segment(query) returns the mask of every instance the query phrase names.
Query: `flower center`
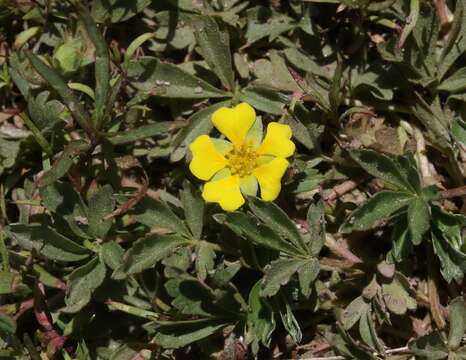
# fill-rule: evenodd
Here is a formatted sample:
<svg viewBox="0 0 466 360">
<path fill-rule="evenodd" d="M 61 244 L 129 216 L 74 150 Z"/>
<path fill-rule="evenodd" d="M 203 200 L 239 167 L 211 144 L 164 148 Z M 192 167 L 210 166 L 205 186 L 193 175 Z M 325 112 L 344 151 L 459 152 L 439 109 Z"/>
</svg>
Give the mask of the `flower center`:
<svg viewBox="0 0 466 360">
<path fill-rule="evenodd" d="M 228 163 L 227 167 L 230 169 L 232 175 L 238 175 L 241 177 L 245 177 L 252 174 L 254 169 L 257 167 L 257 159 L 258 155 L 257 153 L 251 144 L 243 143 L 240 148 L 233 148 L 226 156 Z"/>
</svg>

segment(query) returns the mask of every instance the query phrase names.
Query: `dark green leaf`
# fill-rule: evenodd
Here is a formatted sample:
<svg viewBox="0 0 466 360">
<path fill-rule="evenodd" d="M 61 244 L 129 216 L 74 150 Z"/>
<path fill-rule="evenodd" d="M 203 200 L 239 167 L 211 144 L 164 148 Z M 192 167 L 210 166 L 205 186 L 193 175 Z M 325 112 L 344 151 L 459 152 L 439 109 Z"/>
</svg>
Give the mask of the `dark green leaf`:
<svg viewBox="0 0 466 360">
<path fill-rule="evenodd" d="M 155 235 L 151 235 L 135 242 L 129 251 L 125 254 L 123 267 L 118 270 L 118 272 L 128 275 L 141 272 L 153 266 L 158 262 L 165 258 L 181 245 L 186 244 L 186 240 L 180 236 L 174 235 L 165 236 Z"/>
<path fill-rule="evenodd" d="M 304 252 L 276 234 L 270 228 L 256 223 L 253 218 L 242 213 L 237 212 L 233 213 L 229 213 L 222 216 L 217 216 L 216 219 L 227 226 L 236 233 L 241 236 L 245 236 L 249 240 L 257 245 L 266 247 L 274 250 L 281 251 L 290 255 L 294 256 L 298 253 L 304 254 Z"/>
<path fill-rule="evenodd" d="M 452 135 L 456 141 L 466 146 L 466 122 L 460 119 L 456 119 L 452 124 L 451 127 L 451 131 Z"/>
<path fill-rule="evenodd" d="M 175 233 L 187 235 L 190 234 L 186 226 L 174 213 L 166 204 L 161 201 L 155 200 L 151 198 L 145 198 L 137 207 L 134 213 L 134 216 L 137 221 L 151 228 L 167 229 Z"/>
<path fill-rule="evenodd" d="M 189 182 L 185 181 L 183 185 L 183 189 L 181 192 L 181 198 L 185 215 L 186 221 L 195 239 L 200 239 L 202 232 L 204 217 L 204 201 L 201 196 L 200 192 Z"/>
<path fill-rule="evenodd" d="M 255 216 L 258 218 L 275 233 L 281 237 L 288 240 L 296 247 L 301 249 L 306 252 L 308 251 L 307 247 L 296 226 L 282 209 L 273 203 L 263 201 L 255 197 L 250 197 L 248 204 Z"/>
<path fill-rule="evenodd" d="M 411 237 L 411 240 L 414 245 L 419 245 L 422 241 L 424 234 L 429 230 L 430 226 L 430 211 L 427 203 L 421 198 L 415 198 L 409 203 L 407 217 L 408 215 L 408 224 Z"/>
<path fill-rule="evenodd" d="M 224 87 L 229 90 L 233 90 L 234 86 L 234 76 L 232 66 L 231 53 L 229 43 L 229 35 L 227 31 L 220 29 L 214 18 L 207 16 L 203 16 L 195 18 L 194 25 L 196 40 L 201 49 L 202 54 L 210 68 L 214 71 L 221 81 Z"/>
<path fill-rule="evenodd" d="M 215 319 L 198 319 L 200 320 L 195 320 L 172 322 L 160 322 L 157 331 L 155 338 L 156 343 L 165 348 L 171 349 L 172 348 L 180 348 L 194 342 L 197 342 L 217 332 L 227 325 L 224 321 Z"/>
<path fill-rule="evenodd" d="M 173 64 L 163 63 L 157 59 L 152 57 L 145 57 L 137 61 L 130 61 L 128 68 L 128 77 L 132 84 L 138 89 L 152 95 L 161 97 L 174 98 L 186 98 L 190 99 L 201 98 L 208 98 L 229 97 L 229 93 L 224 92 L 214 87 L 203 80 L 185 72 Z"/>
<path fill-rule="evenodd" d="M 282 286 L 286 285 L 291 279 L 291 277 L 305 266 L 309 266 L 311 261 L 313 268 L 317 270 L 317 273 L 312 273 L 309 279 L 315 278 L 318 272 L 318 268 L 316 269 L 312 264 L 316 264 L 314 260 L 305 260 L 283 259 L 279 259 L 270 263 L 269 267 L 265 271 L 265 275 L 263 279 L 261 294 L 263 296 L 270 297 L 276 294 Z"/>
<path fill-rule="evenodd" d="M 351 157 L 366 171 L 373 176 L 377 177 L 390 184 L 398 188 L 411 192 L 415 192 L 415 190 L 405 177 L 402 170 L 396 162 L 384 155 L 371 150 L 354 150 L 350 152 Z"/>
<path fill-rule="evenodd" d="M 348 330 L 352 328 L 366 312 L 368 312 L 370 308 L 370 303 L 365 300 L 362 296 L 356 298 L 347 306 L 342 315 L 341 321 L 343 325 L 344 329 Z"/>
<path fill-rule="evenodd" d="M 29 225 L 17 224 L 12 224 L 5 229 L 8 235 L 17 242 L 23 248 L 29 250 L 34 249 L 39 254 L 49 259 L 54 260 L 68 262 L 76 261 L 84 259 L 89 256 L 89 251 L 71 240 L 60 234 L 51 228 L 45 225 L 33 224 Z"/>
<path fill-rule="evenodd" d="M 260 343 L 267 347 L 269 346 L 271 341 L 273 332 L 276 328 L 276 324 L 274 314 L 270 306 L 265 299 L 260 296 L 261 282 L 259 280 L 252 288 L 249 294 L 248 303 L 248 313 L 247 317 L 248 327 L 249 327 L 247 340 L 252 342 L 253 353 L 257 353 Z"/>
<path fill-rule="evenodd" d="M 210 133 L 213 127 L 211 120 L 212 114 L 218 109 L 223 106 L 227 107 L 232 103 L 229 101 L 223 101 L 210 106 L 196 112 L 188 119 L 188 123 L 177 135 L 173 143 L 174 150 L 170 157 L 172 161 L 180 161 L 186 154 L 189 144 L 195 140 L 198 136 Z"/>
<path fill-rule="evenodd" d="M 347 233 L 354 231 L 364 231 L 372 228 L 378 225 L 382 221 L 387 219 L 396 211 L 408 205 L 413 199 L 413 195 L 401 192 L 383 191 L 377 193 L 372 197 L 363 205 L 358 208 L 351 213 L 343 225 L 341 226 L 340 231 Z"/>
<path fill-rule="evenodd" d="M 50 85 L 60 96 L 67 107 L 75 119 L 83 129 L 90 134 L 94 133 L 90 121 L 90 117 L 88 113 L 71 90 L 69 88 L 66 83 L 56 71 L 47 65 L 35 55 L 29 52 L 26 52 L 26 56 L 37 71 Z"/>
<path fill-rule="evenodd" d="M 449 305 L 449 316 L 450 328 L 448 338 L 448 347 L 452 350 L 456 350 L 460 345 L 462 341 L 463 337 L 466 332 L 466 307 L 465 300 L 460 296 L 451 301 Z"/>
<path fill-rule="evenodd" d="M 104 220 L 105 216 L 110 214 L 114 210 L 115 204 L 115 200 L 113 194 L 112 186 L 108 184 L 97 190 L 89 199 L 88 212 L 88 230 L 91 235 L 100 239 L 104 239 L 112 224 L 112 219 Z"/>
<path fill-rule="evenodd" d="M 123 132 L 113 133 L 108 133 L 109 138 L 108 139 L 111 143 L 115 145 L 119 145 L 131 143 L 145 139 L 151 137 L 165 135 L 169 131 L 172 124 L 171 122 L 157 122 L 150 124 L 141 126 L 133 129 L 127 130 Z"/>
<path fill-rule="evenodd" d="M 76 140 L 69 143 L 64 150 L 60 156 L 53 165 L 52 168 L 45 173 L 40 180 L 40 185 L 41 187 L 50 185 L 65 175 L 69 170 L 74 163 L 74 159 L 80 154 L 86 151 L 90 148 L 90 145 L 86 142 L 82 140 Z"/>
<path fill-rule="evenodd" d="M 203 281 L 206 279 L 208 272 L 214 268 L 215 262 L 215 257 L 216 255 L 211 243 L 200 241 L 196 249 L 196 263 L 195 261 L 197 276 Z"/>
<path fill-rule="evenodd" d="M 151 0 L 97 0 L 92 3 L 92 15 L 94 19 L 98 22 L 104 22 L 109 21 L 115 23 L 125 21 L 129 19 L 134 16 L 141 11 L 151 3 Z"/>
<path fill-rule="evenodd" d="M 64 311 L 74 313 L 80 310 L 89 303 L 93 292 L 102 284 L 105 278 L 106 271 L 105 266 L 99 259 L 97 256 L 86 264 L 78 268 L 71 273 L 69 277 L 69 288 L 67 296 L 65 299 L 66 306 Z"/>
<path fill-rule="evenodd" d="M 320 267 L 318 259 L 310 259 L 304 264 L 302 266 L 298 271 L 298 277 L 301 290 L 304 296 L 308 297 L 311 293 L 312 288 L 311 287 L 312 284 L 316 279 L 319 273 Z"/>
<path fill-rule="evenodd" d="M 307 222 L 309 227 L 310 239 L 310 244 L 309 244 L 312 255 L 317 256 L 320 252 L 325 243 L 326 229 L 326 225 L 325 216 L 323 202 L 319 202 L 316 204 L 311 203 L 308 210 L 307 215 Z"/>
<path fill-rule="evenodd" d="M 241 90 L 240 96 L 240 100 L 244 101 L 248 103 L 255 108 L 261 111 L 272 114 L 276 115 L 280 115 L 283 113 L 285 105 L 287 104 L 288 100 L 287 96 L 286 96 L 274 89 L 263 86 L 250 85 Z"/>
<path fill-rule="evenodd" d="M 101 249 L 101 253 L 102 259 L 107 266 L 113 270 L 117 270 L 123 263 L 124 250 L 119 244 L 114 241 L 107 241 L 102 245 Z"/>
<path fill-rule="evenodd" d="M 414 355 L 419 356 L 428 360 L 438 360 L 447 358 L 448 354 L 448 350 L 439 333 L 434 331 L 433 333 L 420 337 L 413 341 L 408 344 L 409 349 Z"/>
<path fill-rule="evenodd" d="M 14 292 L 14 281 L 17 276 L 14 273 L 6 271 L 0 271 L 0 295 L 4 294 L 8 294 Z"/>
</svg>

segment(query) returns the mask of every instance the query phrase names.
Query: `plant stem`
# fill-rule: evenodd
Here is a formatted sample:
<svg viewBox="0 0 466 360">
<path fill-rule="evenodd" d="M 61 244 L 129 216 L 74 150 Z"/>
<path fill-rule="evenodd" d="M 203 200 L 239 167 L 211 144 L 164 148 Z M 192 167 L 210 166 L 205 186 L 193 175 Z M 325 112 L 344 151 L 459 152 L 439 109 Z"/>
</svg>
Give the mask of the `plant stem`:
<svg viewBox="0 0 466 360">
<path fill-rule="evenodd" d="M 447 199 L 457 197 L 461 197 L 466 196 L 466 185 L 464 186 L 458 187 L 456 188 L 448 189 L 442 192 L 441 191 L 440 198 L 443 199 Z"/>
</svg>

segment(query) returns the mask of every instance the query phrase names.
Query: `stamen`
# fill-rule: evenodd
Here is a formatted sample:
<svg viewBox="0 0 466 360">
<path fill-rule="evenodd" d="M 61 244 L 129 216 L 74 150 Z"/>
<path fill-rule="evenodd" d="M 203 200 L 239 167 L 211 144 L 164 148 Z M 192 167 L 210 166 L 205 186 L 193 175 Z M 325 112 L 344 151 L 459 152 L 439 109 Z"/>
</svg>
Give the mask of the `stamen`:
<svg viewBox="0 0 466 360">
<path fill-rule="evenodd" d="M 230 169 L 232 175 L 238 175 L 241 177 L 245 177 L 252 174 L 253 170 L 257 167 L 257 159 L 258 155 L 254 148 L 249 143 L 245 143 L 239 148 L 233 148 L 226 156 L 228 163 L 227 167 Z"/>
</svg>

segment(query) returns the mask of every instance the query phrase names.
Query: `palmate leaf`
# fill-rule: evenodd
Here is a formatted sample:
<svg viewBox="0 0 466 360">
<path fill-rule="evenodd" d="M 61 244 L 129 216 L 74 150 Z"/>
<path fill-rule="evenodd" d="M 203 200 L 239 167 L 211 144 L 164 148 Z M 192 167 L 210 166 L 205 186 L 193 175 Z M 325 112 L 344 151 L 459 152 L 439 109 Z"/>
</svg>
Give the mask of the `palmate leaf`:
<svg viewBox="0 0 466 360">
<path fill-rule="evenodd" d="M 387 219 L 395 212 L 408 205 L 414 198 L 411 194 L 403 192 L 383 191 L 377 193 L 363 205 L 352 212 L 340 228 L 340 231 L 344 233 L 349 233 L 353 231 L 363 231 L 368 230 L 376 226 L 382 221 Z"/>
<path fill-rule="evenodd" d="M 295 246 L 295 245 L 281 237 L 268 227 L 259 223 L 250 216 L 239 212 L 224 214 L 215 216 L 217 221 L 224 224 L 237 234 L 245 237 L 252 242 L 257 245 L 285 253 L 291 256 L 296 256 L 296 254 L 300 254 L 305 255 L 306 253 L 302 249 Z"/>
<path fill-rule="evenodd" d="M 123 266 L 117 270 L 113 277 L 118 279 L 126 277 L 125 276 L 141 272 L 153 266 L 166 257 L 179 247 L 187 243 L 186 239 L 177 235 L 168 235 L 164 236 L 158 235 L 150 235 L 135 242 L 125 255 L 124 258 Z"/>
<path fill-rule="evenodd" d="M 308 251 L 307 247 L 296 226 L 282 209 L 273 203 L 263 201 L 255 197 L 250 197 L 248 204 L 255 216 L 273 231 L 280 236 L 290 241 L 295 246 L 305 251 Z"/>
<path fill-rule="evenodd" d="M 317 259 L 280 259 L 273 261 L 265 271 L 265 275 L 263 279 L 261 294 L 262 296 L 269 297 L 275 295 L 281 287 L 287 284 L 295 273 L 299 273 L 301 278 L 300 281 L 302 286 L 307 293 L 309 292 L 309 284 L 316 279 L 319 272 L 319 265 Z"/>
</svg>

